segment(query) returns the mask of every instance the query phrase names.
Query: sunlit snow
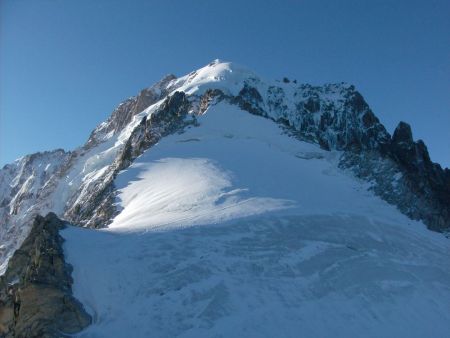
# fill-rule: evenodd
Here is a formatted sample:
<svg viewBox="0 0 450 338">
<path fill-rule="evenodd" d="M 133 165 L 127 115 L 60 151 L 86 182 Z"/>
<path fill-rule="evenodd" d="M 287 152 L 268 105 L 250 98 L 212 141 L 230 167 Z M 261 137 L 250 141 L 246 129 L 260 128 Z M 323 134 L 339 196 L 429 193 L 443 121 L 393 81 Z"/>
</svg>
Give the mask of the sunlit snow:
<svg viewBox="0 0 450 338">
<path fill-rule="evenodd" d="M 165 138 L 148 150 L 116 178 L 118 215 L 108 229 L 97 231 L 70 227 L 62 232 L 68 262 L 74 266 L 74 294 L 94 317 L 94 323 L 81 333 L 81 337 L 413 337 L 446 337 L 450 329 L 450 245 L 447 239 L 426 229 L 422 223 L 412 221 L 368 191 L 366 184 L 337 168 L 338 152 L 327 152 L 312 144 L 302 142 L 288 135 L 272 121 L 249 114 L 224 103 L 209 108 L 199 119 L 199 126 Z"/>
</svg>

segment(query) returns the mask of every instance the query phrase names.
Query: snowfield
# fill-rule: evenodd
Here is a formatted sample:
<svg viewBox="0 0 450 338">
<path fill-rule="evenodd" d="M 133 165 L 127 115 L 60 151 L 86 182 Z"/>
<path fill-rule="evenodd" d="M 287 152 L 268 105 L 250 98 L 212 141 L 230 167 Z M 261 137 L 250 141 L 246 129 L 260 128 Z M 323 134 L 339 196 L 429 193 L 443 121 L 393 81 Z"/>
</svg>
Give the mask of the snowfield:
<svg viewBox="0 0 450 338">
<path fill-rule="evenodd" d="M 99 231 L 70 227 L 62 231 L 67 261 L 73 265 L 74 294 L 92 315 L 95 322 L 78 337 L 448 337 L 450 329 L 450 241 L 441 235 L 427 230 L 422 223 L 412 221 L 367 190 L 368 186 L 336 167 L 340 152 L 325 152 L 315 145 L 296 140 L 270 120 L 255 116 L 223 102 L 209 108 L 198 120 L 199 126 L 165 138 L 148 150 L 116 178 L 117 204 L 121 211 L 108 228 Z"/>
<path fill-rule="evenodd" d="M 395 224 L 372 222 L 366 218 L 354 216 L 311 215 L 307 216 L 263 217 L 248 219 L 225 224 L 158 231 L 122 233 L 71 228 L 64 231 L 67 258 L 74 266 L 74 294 L 94 317 L 94 323 L 79 337 L 218 337 L 448 337 L 450 293 L 449 287 L 448 246 L 437 234 L 411 231 Z"/>
</svg>

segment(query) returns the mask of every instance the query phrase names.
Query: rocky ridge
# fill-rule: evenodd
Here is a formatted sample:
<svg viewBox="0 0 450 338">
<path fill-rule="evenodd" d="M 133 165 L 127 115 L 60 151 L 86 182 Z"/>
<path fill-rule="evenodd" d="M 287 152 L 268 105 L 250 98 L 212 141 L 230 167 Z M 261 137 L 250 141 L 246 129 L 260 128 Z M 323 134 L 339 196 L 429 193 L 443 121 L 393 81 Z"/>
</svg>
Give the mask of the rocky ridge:
<svg viewBox="0 0 450 338">
<path fill-rule="evenodd" d="M 31 224 L 33 219 L 37 214 L 46 212 L 42 206 L 42 202 L 48 199 L 51 192 L 54 188 L 56 179 L 60 177 L 64 167 L 68 165 L 71 153 L 58 148 L 57 150 L 28 155 L 15 161 L 14 163 L 6 165 L 0 171 L 0 276 L 6 268 L 5 258 L 10 256 L 20 243 L 27 236 L 29 229 L 28 224 Z"/>
<path fill-rule="evenodd" d="M 82 306 L 72 295 L 71 286 L 73 282 L 71 275 L 72 267 L 65 262 L 62 245 L 63 240 L 58 231 L 64 227 L 64 223 L 51 213 L 45 217 L 37 216 L 33 223 L 30 233 L 21 246 L 14 254 L 9 262 L 8 268 L 4 275 L 0 277 L 0 337 L 66 337 L 81 330 L 90 324 L 91 319 Z"/>
<path fill-rule="evenodd" d="M 115 109 L 110 118 L 95 129 L 84 146 L 70 153 L 60 153 L 60 163 L 41 188 L 42 193 L 32 196 L 24 195 L 20 200 L 29 207 L 17 208 L 12 207 L 22 184 L 14 190 L 7 190 L 8 179 L 0 180 L 2 195 L 0 211 L 7 215 L 1 226 L 0 236 L 4 236 L 4 229 L 20 229 L 22 235 L 27 233 L 27 222 L 37 214 L 51 211 L 77 225 L 96 228 L 106 226 L 116 214 L 114 177 L 144 151 L 170 133 L 183 132 L 184 128 L 197 126 L 196 116 L 205 113 L 208 107 L 224 100 L 250 113 L 271 119 L 285 128 L 287 133 L 304 141 L 316 143 L 326 150 L 341 152 L 341 167 L 352 172 L 358 177 L 370 182 L 372 190 L 382 198 L 397 207 L 411 218 L 424 221 L 431 230 L 446 231 L 450 226 L 450 171 L 432 162 L 423 141 L 414 142 L 409 125 L 402 122 L 391 137 L 358 91 L 352 86 L 344 83 L 315 86 L 293 82 L 286 79 L 282 82 L 268 82 L 245 68 L 216 60 L 205 67 L 180 78 L 169 75 L 153 86 L 126 100 Z M 22 236 L 2 250 L 2 260 L 6 261 L 15 247 L 20 244 Z M 0 178 L 12 170 L 5 167 L 0 173 Z M 13 215 L 10 210 L 16 210 L 17 214 Z"/>
</svg>

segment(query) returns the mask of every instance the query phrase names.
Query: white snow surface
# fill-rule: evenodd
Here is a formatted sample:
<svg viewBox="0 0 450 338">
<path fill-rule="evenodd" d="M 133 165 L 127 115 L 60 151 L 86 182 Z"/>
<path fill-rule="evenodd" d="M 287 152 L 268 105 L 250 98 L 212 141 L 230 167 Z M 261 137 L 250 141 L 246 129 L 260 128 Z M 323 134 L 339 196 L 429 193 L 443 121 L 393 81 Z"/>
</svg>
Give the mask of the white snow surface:
<svg viewBox="0 0 450 338">
<path fill-rule="evenodd" d="M 412 221 L 367 190 L 367 185 L 337 167 L 338 152 L 329 152 L 289 136 L 272 121 L 249 114 L 224 102 L 211 107 L 199 119 L 200 126 L 189 128 L 183 133 L 166 137 L 142 155 L 116 178 L 118 214 L 108 229 L 94 231 L 70 226 L 62 232 L 66 257 L 74 269 L 73 291 L 95 320 L 79 337 L 425 337 L 447 337 L 450 330 L 450 242 L 440 234 L 428 231 L 422 223 Z"/>
<path fill-rule="evenodd" d="M 174 86 L 175 90 L 184 92 L 187 94 L 196 94 L 201 95 L 208 89 L 219 89 L 227 94 L 236 96 L 242 88 L 244 84 L 244 82 L 249 81 L 263 85 L 268 83 L 267 80 L 263 80 L 255 73 L 249 69 L 236 63 L 226 62 L 217 59 L 208 65 L 182 77 L 174 81 Z"/>
<path fill-rule="evenodd" d="M 297 104 L 311 95 L 312 86 L 272 81 L 267 81 L 245 67 L 233 63 L 216 60 L 204 67 L 177 79 L 162 81 L 147 89 L 156 95 L 164 91 L 165 95 L 158 101 L 132 117 L 131 121 L 120 130 L 116 130 L 109 125 L 114 123 L 114 119 L 103 122 L 96 128 L 91 136 L 91 142 L 73 151 L 71 156 L 63 161 L 64 175 L 48 175 L 58 171 L 62 166 L 48 165 L 47 161 L 43 160 L 45 166 L 37 170 L 49 177 L 46 184 L 36 177 L 30 177 L 30 181 L 22 182 L 18 192 L 9 205 L 0 208 L 0 275 L 4 273 L 9 259 L 13 253 L 20 245 L 29 232 L 31 221 L 37 213 L 45 214 L 51 211 L 62 217 L 76 207 L 82 205 L 96 189 L 111 178 L 114 173 L 116 160 L 130 136 L 144 117 L 148 117 L 156 111 L 166 99 L 176 91 L 184 91 L 192 101 L 196 101 L 207 89 L 220 89 L 225 95 L 237 95 L 246 84 L 257 89 L 262 96 L 261 105 L 270 117 L 276 120 L 280 118 L 287 119 L 294 126 L 300 125 L 302 120 L 297 113 Z M 288 201 L 267 196 L 247 194 L 245 188 L 231 192 L 230 187 L 236 184 L 228 173 L 208 159 L 208 166 L 199 165 L 205 170 L 210 170 L 206 176 L 211 180 L 214 172 L 220 176 L 224 185 L 215 187 L 216 191 L 199 191 L 195 198 L 202 198 L 206 204 L 207 195 L 210 203 L 209 211 L 194 208 L 191 212 L 180 212 L 181 208 L 170 214 L 166 213 L 166 223 L 182 218 L 186 221 L 187 214 L 198 213 L 188 222 L 197 224 L 205 221 L 204 213 L 217 213 L 216 218 L 222 220 L 253 214 L 266 208 L 276 210 L 290 206 Z M 343 112 L 343 97 L 349 87 L 344 84 L 319 86 L 313 90 L 325 107 L 332 107 L 337 112 Z M 0 196 L 10 195 L 11 189 L 9 181 L 14 179 L 8 169 L 0 174 Z M 153 217 L 156 227 L 161 221 L 161 215 Z M 23 202 L 19 199 L 26 196 L 28 191 L 34 194 Z M 21 208 L 9 208 L 17 201 L 21 202 Z M 314 119 L 319 121 L 322 111 L 315 112 Z M 154 175 L 153 169 L 146 168 L 146 175 Z M 18 160 L 12 167 L 24 161 Z M 42 187 L 42 193 L 34 193 L 36 189 L 40 191 Z M 329 135 L 331 143 L 335 136 Z M 216 201 L 220 194 L 226 194 Z M 194 165 L 191 159 L 182 159 L 189 161 Z M 184 179 L 190 174 L 184 173 Z M 172 161 L 167 158 L 160 160 Z M 154 204 L 153 211 L 158 206 Z M 205 179 L 204 184 L 209 185 Z M 123 196 L 125 202 L 126 192 Z"/>
</svg>

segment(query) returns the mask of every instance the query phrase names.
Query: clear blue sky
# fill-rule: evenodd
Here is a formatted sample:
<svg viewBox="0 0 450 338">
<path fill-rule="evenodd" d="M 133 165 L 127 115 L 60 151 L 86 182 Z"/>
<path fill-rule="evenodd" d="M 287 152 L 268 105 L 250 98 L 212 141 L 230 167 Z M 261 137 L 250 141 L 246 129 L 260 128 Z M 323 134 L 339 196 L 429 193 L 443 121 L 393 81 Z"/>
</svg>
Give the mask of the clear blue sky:
<svg viewBox="0 0 450 338">
<path fill-rule="evenodd" d="M 211 1 L 41 0 L 0 0 L 0 166 L 28 153 L 58 148 L 72 149 L 84 143 L 92 129 L 106 118 L 119 102 L 153 83 L 166 74 L 183 75 L 217 58 L 244 64 L 266 78 L 280 78 L 284 76 L 315 84 L 346 81 L 355 84 L 391 133 L 400 120 L 410 122 L 415 138 L 422 138 L 428 146 L 433 160 L 450 167 L 450 1 L 359 1 Z"/>
</svg>

